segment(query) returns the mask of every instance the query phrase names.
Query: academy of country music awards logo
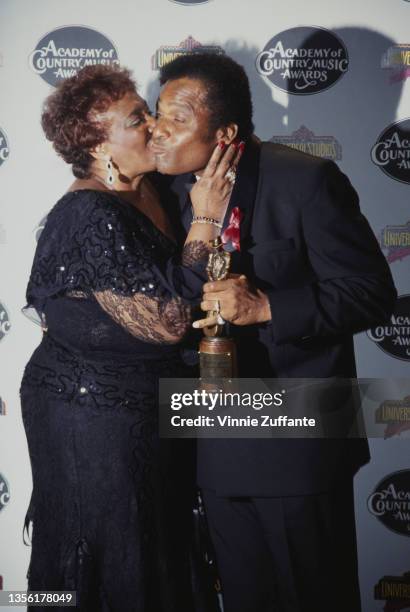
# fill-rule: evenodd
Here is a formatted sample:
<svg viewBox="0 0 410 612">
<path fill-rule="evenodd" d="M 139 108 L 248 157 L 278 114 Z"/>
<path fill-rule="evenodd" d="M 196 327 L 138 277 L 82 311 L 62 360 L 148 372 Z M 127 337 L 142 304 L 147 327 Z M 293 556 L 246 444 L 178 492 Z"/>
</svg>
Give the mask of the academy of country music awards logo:
<svg viewBox="0 0 410 612">
<path fill-rule="evenodd" d="M 390 318 L 390 321 L 369 330 L 367 332 L 368 337 L 382 350 L 391 356 L 404 361 L 410 361 L 410 295 L 401 295 L 397 300 L 394 311 Z"/>
<path fill-rule="evenodd" d="M 261 76 L 267 78 L 272 85 L 288 93 L 298 95 L 305 95 L 316 94 L 325 90 L 333 85 L 348 71 L 349 63 L 348 53 L 345 45 L 342 40 L 329 30 L 317 27 L 296 27 L 281 32 L 268 41 L 263 50 L 256 57 L 256 69 Z"/>
<path fill-rule="evenodd" d="M 198 53 L 213 53 L 221 55 L 225 54 L 225 52 L 220 46 L 214 45 L 204 45 L 196 40 L 191 36 L 189 36 L 177 45 L 163 45 L 153 55 L 151 60 L 152 70 L 158 70 L 179 56 Z"/>
<path fill-rule="evenodd" d="M 408 572 L 404 572 L 401 576 L 389 575 L 383 576 L 374 588 L 374 599 L 386 601 L 383 610 L 386 612 L 399 612 L 410 608 L 410 571 Z"/>
<path fill-rule="evenodd" d="M 0 127 L 0 166 L 8 159 L 9 155 L 9 147 L 8 140 L 4 131 Z"/>
<path fill-rule="evenodd" d="M 391 264 L 397 261 L 400 261 L 409 256 L 410 256 L 410 220 L 405 225 L 388 225 L 383 229 L 379 238 L 380 245 L 386 256 L 387 261 Z"/>
<path fill-rule="evenodd" d="M 84 66 L 96 64 L 119 64 L 117 51 L 113 43 L 103 34 L 91 28 L 82 26 L 63 26 L 52 31 L 43 36 L 29 57 L 29 64 L 33 71 L 38 74 L 48 83 L 54 86 L 63 79 L 74 75 Z"/>
<path fill-rule="evenodd" d="M 269 141 L 290 147 L 309 154 L 331 160 L 338 161 L 342 160 L 342 146 L 334 136 L 316 136 L 313 131 L 309 130 L 306 126 L 303 125 L 289 136 L 273 135 Z"/>
<path fill-rule="evenodd" d="M 370 513 L 380 520 L 383 525 L 396 533 L 410 537 L 410 470 L 401 470 L 388 475 L 383 480 L 378 483 L 373 492 L 368 498 L 367 502 L 367 506 Z"/>
<path fill-rule="evenodd" d="M 0 301 L 0 341 L 4 339 L 4 338 L 9 332 L 11 325 L 9 316 L 7 311 L 3 304 Z"/>
<path fill-rule="evenodd" d="M 38 241 L 47 221 L 48 213 L 40 220 L 40 221 L 34 230 L 35 241 L 38 242 Z"/>
<path fill-rule="evenodd" d="M 182 5 L 186 6 L 191 5 L 196 5 L 205 4 L 209 2 L 211 0 L 170 0 L 171 2 Z"/>
<path fill-rule="evenodd" d="M 7 481 L 4 476 L 0 473 L 0 512 L 7 506 L 10 500 L 10 489 Z"/>
<path fill-rule="evenodd" d="M 381 64 L 383 69 L 389 70 L 390 74 L 390 83 L 400 82 L 406 80 L 410 75 L 410 44 L 396 44 L 391 46 L 382 57 L 382 62 Z"/>
<path fill-rule="evenodd" d="M 398 181 L 405 183 L 410 184 L 410 119 L 407 118 L 394 123 L 388 126 L 379 136 L 371 151 L 371 158 L 374 164 L 378 166 L 382 171 L 390 177 Z"/>
</svg>

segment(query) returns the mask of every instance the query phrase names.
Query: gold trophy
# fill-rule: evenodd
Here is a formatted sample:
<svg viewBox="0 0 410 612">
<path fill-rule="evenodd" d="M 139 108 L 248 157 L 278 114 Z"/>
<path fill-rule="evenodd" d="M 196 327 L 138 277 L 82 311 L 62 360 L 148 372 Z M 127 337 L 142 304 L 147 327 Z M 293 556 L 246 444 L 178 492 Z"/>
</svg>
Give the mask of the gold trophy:
<svg viewBox="0 0 410 612">
<path fill-rule="evenodd" d="M 205 337 L 201 340 L 199 347 L 200 375 L 202 380 L 226 378 L 224 379 L 230 379 L 236 376 L 237 371 L 236 348 L 233 339 L 224 336 L 224 321 L 217 310 L 208 311 L 206 318 L 213 318 L 216 316 L 223 320 L 220 323 L 203 328 Z M 223 280 L 227 278 L 229 271 L 231 254 L 224 250 L 221 237 L 218 237 L 210 242 L 211 250 L 208 257 L 207 271 L 209 281 Z"/>
</svg>

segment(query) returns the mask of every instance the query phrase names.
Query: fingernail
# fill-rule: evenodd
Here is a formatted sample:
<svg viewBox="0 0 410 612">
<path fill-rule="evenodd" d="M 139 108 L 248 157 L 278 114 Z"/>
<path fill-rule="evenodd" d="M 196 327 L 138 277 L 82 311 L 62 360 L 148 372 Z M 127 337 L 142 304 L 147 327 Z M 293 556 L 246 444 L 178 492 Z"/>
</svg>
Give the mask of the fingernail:
<svg viewBox="0 0 410 612">
<path fill-rule="evenodd" d="M 239 148 L 239 149 L 242 153 L 245 147 L 245 142 L 243 141 L 241 141 L 238 148 Z"/>
<path fill-rule="evenodd" d="M 192 326 L 195 328 L 198 328 L 199 326 L 197 322 L 193 322 Z"/>
<path fill-rule="evenodd" d="M 218 144 L 218 145 L 220 149 L 224 149 L 225 147 L 226 146 L 224 141 L 220 141 Z"/>
</svg>

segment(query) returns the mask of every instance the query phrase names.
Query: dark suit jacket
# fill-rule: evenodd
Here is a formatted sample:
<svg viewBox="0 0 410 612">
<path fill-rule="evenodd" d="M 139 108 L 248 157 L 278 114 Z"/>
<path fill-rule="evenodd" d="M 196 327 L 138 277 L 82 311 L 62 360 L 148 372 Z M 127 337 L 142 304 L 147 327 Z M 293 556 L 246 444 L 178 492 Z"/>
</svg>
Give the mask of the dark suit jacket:
<svg viewBox="0 0 410 612">
<path fill-rule="evenodd" d="M 232 271 L 244 273 L 269 296 L 272 318 L 270 323 L 245 327 L 230 325 L 230 335 L 236 338 L 239 357 L 239 376 L 245 377 L 319 378 L 332 377 L 352 378 L 356 376 L 352 335 L 386 320 L 393 309 L 396 293 L 389 268 L 367 221 L 360 211 L 358 197 L 348 179 L 334 163 L 276 144 L 251 140 L 247 144 L 238 171 L 226 218 L 233 206 L 239 206 L 244 215 L 241 225 L 241 252 L 232 254 Z M 198 443 L 198 481 L 201 486 L 215 489 L 220 495 L 242 495 L 265 496 L 308 494 L 327 490 L 345 476 L 349 477 L 369 459 L 367 440 L 257 439 L 200 439 Z M 178 197 L 180 214 L 187 204 L 187 175 L 175 178 L 171 187 Z"/>
</svg>

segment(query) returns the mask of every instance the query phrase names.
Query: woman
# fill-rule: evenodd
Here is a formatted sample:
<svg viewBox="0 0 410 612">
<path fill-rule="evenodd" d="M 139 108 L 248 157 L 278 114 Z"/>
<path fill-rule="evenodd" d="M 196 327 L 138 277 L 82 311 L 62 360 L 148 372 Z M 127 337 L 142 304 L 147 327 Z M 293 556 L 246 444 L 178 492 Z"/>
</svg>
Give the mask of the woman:
<svg viewBox="0 0 410 612">
<path fill-rule="evenodd" d="M 89 66 L 65 81 L 48 97 L 41 120 L 45 134 L 65 161 L 71 164 L 76 181 L 52 209 L 39 240 L 27 291 L 28 308 L 34 308 L 42 322 L 44 337 L 26 367 L 21 387 L 22 412 L 33 473 L 33 493 L 24 526 L 33 521 L 31 557 L 28 590 L 77 590 L 77 607 L 87 612 L 190 612 L 194 611 L 189 573 L 189 537 L 192 458 L 184 441 L 159 442 L 156 397 L 158 378 L 186 376 L 178 345 L 192 324 L 192 304 L 199 298 L 205 275 L 208 241 L 217 235 L 232 186 L 225 172 L 240 159 L 235 147 L 216 146 L 211 164 L 193 190 L 192 202 L 196 218 L 185 242 L 182 257 L 178 256 L 172 229 L 149 174 L 156 167 L 148 142 L 155 123 L 126 70 L 105 66 Z"/>
</svg>

